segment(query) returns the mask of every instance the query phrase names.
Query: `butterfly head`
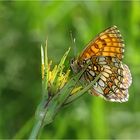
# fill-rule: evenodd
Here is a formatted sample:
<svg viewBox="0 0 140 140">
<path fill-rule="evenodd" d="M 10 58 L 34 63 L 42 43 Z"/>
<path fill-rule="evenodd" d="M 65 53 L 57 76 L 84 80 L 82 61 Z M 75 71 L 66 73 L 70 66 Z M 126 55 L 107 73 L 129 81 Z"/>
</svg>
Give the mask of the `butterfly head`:
<svg viewBox="0 0 140 140">
<path fill-rule="evenodd" d="M 77 59 L 73 58 L 72 60 L 71 58 L 70 64 L 72 71 L 75 73 L 79 72 L 80 68 L 78 64 Z"/>
</svg>

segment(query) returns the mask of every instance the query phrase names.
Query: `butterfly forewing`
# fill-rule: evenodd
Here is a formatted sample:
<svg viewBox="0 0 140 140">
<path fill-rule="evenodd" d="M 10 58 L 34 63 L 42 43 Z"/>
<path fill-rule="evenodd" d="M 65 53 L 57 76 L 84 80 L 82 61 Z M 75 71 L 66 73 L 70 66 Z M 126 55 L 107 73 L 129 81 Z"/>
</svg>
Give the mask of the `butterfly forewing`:
<svg viewBox="0 0 140 140">
<path fill-rule="evenodd" d="M 85 49 L 81 54 L 78 59 L 81 60 L 85 59 L 89 59 L 92 56 L 109 56 L 116 57 L 121 60 L 123 58 L 124 46 L 124 42 L 121 35 L 119 30 L 118 30 L 116 26 L 112 26 L 114 27 L 111 27 L 107 29 L 102 32 L 93 40 L 87 45 Z"/>
</svg>

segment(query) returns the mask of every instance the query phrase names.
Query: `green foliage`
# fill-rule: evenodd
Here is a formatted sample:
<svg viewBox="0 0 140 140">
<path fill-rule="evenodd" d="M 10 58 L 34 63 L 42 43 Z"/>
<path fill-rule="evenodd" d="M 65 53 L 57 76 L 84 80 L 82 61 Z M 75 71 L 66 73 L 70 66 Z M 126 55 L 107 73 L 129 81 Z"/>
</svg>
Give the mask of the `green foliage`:
<svg viewBox="0 0 140 140">
<path fill-rule="evenodd" d="M 54 63 L 58 63 L 60 59 L 72 44 L 70 37 L 70 31 L 76 40 L 76 54 L 78 55 L 87 43 L 98 33 L 108 27 L 113 25 L 117 25 L 121 32 L 125 41 L 126 47 L 124 61 L 129 67 L 132 73 L 133 83 L 129 90 L 130 96 L 129 101 L 123 104 L 107 102 L 97 97 L 93 97 L 87 94 L 86 94 L 69 107 L 62 110 L 57 116 L 54 123 L 45 128 L 40 137 L 43 138 L 79 138 L 120 138 L 122 139 L 127 138 L 129 139 L 140 138 L 140 107 L 139 97 L 140 85 L 139 87 L 140 79 L 140 25 L 139 27 L 140 19 L 140 1 L 71 1 L 73 2 L 67 1 L 17 1 L 9 2 L 11 1 L 1 2 L 0 3 L 0 82 L 0 138 L 28 138 L 34 122 L 34 112 L 41 99 L 41 83 L 40 60 L 40 44 L 43 44 L 47 37 L 48 41 L 48 56 Z M 72 50 L 67 59 L 67 67 L 69 67 L 69 61 L 74 55 L 74 50 Z"/>
</svg>

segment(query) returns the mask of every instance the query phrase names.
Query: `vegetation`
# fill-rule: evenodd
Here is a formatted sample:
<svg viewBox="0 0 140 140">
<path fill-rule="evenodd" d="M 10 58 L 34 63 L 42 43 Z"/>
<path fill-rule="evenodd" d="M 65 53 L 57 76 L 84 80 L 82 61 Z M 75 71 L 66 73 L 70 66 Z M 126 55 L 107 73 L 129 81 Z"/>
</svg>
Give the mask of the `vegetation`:
<svg viewBox="0 0 140 140">
<path fill-rule="evenodd" d="M 110 26 L 117 25 L 121 32 L 126 44 L 124 61 L 129 67 L 131 71 L 133 79 L 132 85 L 129 89 L 130 98 L 128 102 L 123 104 L 106 102 L 103 99 L 85 94 L 74 103 L 60 111 L 53 122 L 44 128 L 39 137 L 51 139 L 61 138 L 65 139 L 70 138 L 76 139 L 87 138 L 93 139 L 94 138 L 130 138 L 128 139 L 140 138 L 140 104 L 139 100 L 140 82 L 140 42 L 140 14 L 139 9 L 140 5 L 140 1 L 71 1 L 22 1 L 1 1 L 0 4 L 0 80 L 0 139 L 9 138 L 29 138 L 34 123 L 35 111 L 41 100 L 42 85 L 41 76 L 40 46 L 45 44 L 45 40 L 48 39 L 48 58 L 53 61 L 53 64 L 58 64 L 63 55 L 71 46 L 72 48 L 67 58 L 66 63 L 67 68 L 69 68 L 69 60 L 80 53 L 88 42 L 101 31 Z M 76 50 L 73 49 L 73 43 L 71 37 L 71 32 L 76 41 Z"/>
</svg>

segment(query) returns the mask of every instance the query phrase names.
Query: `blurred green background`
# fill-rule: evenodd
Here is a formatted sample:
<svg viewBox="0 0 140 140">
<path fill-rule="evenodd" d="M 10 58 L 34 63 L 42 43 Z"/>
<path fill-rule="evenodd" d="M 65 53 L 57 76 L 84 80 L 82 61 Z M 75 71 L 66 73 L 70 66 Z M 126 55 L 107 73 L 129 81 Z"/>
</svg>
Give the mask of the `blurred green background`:
<svg viewBox="0 0 140 140">
<path fill-rule="evenodd" d="M 71 32 L 76 40 L 77 54 L 81 51 L 88 42 L 98 33 L 110 26 L 117 25 L 121 32 L 125 41 L 126 47 L 124 61 L 129 67 L 132 73 L 133 79 L 133 83 L 129 90 L 130 96 L 128 103 L 111 103 L 97 97 L 93 97 L 88 94 L 86 94 L 67 108 L 65 108 L 58 114 L 53 123 L 43 129 L 40 138 L 70 138 L 74 139 L 89 138 L 112 138 L 129 139 L 140 138 L 140 11 L 140 2 L 132 1 L 123 2 L 123 1 L 114 2 L 108 1 L 74 1 L 70 2 L 62 1 L 20 1 L 8 2 L 1 1 L 0 4 L 0 138 L 28 138 L 34 122 L 34 112 L 41 99 L 41 84 L 40 61 L 40 45 L 45 43 L 46 38 L 48 38 L 48 54 L 50 59 L 53 60 L 54 64 L 57 64 L 64 53 L 73 44 L 69 33 Z M 72 50 L 68 57 L 68 62 L 74 56 L 74 52 Z"/>
</svg>

